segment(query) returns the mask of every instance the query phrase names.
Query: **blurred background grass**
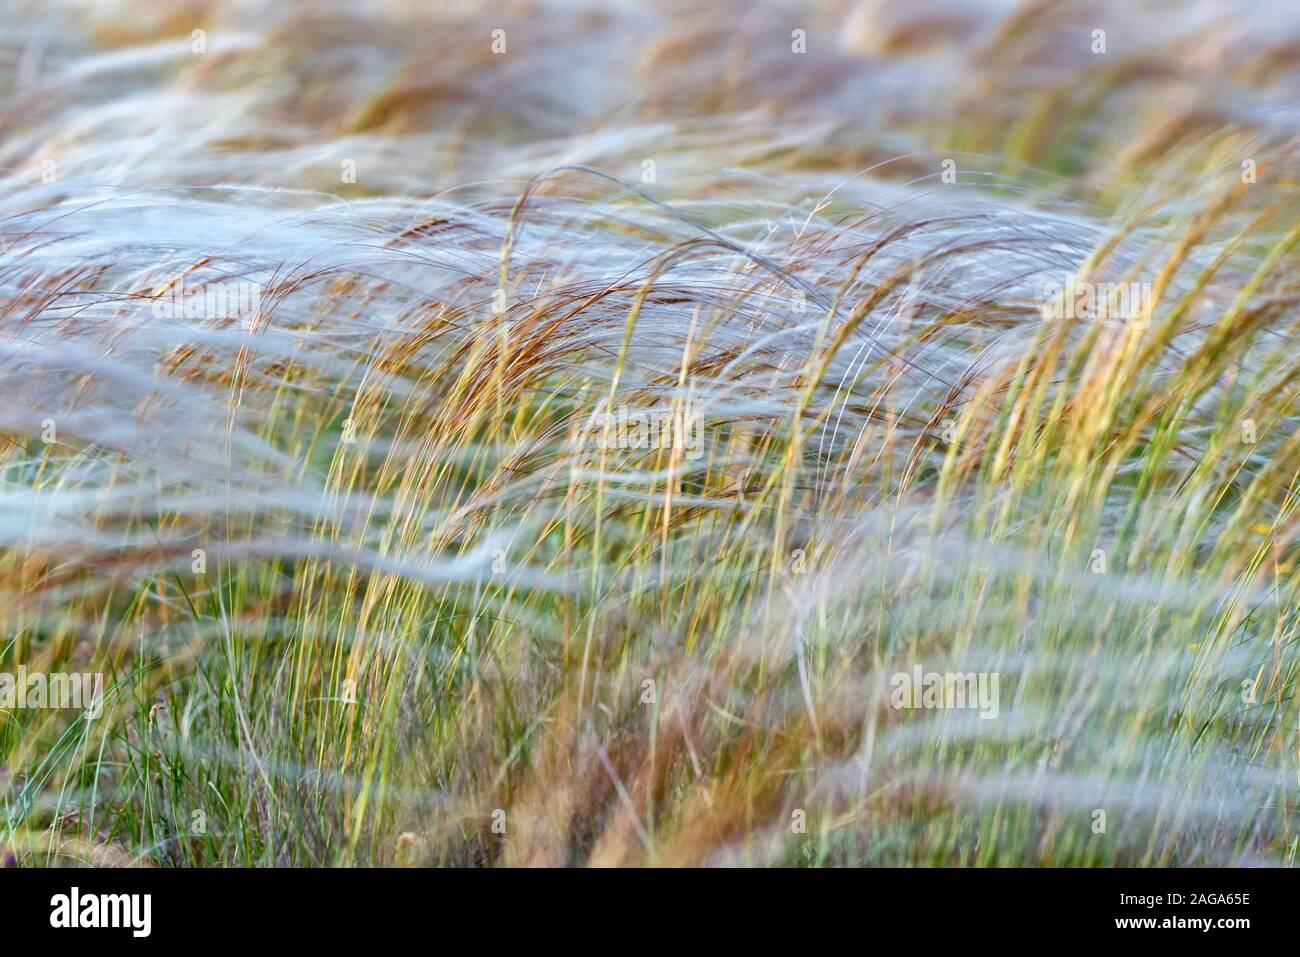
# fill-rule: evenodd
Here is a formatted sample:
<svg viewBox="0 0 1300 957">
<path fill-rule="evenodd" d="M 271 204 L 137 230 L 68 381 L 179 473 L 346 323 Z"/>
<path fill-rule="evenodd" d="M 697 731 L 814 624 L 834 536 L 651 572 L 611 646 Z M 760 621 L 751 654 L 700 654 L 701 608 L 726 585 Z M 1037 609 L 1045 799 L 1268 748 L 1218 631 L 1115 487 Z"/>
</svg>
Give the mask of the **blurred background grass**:
<svg viewBox="0 0 1300 957">
<path fill-rule="evenodd" d="M 1294 863 L 1299 718 L 1296 679 L 1296 117 L 1300 14 L 1283 4 L 920 3 L 282 4 L 8 3 L 0 52 L 0 337 L 4 387 L 0 552 L 4 667 L 105 672 L 113 689 L 101 719 L 17 708 L 0 715 L 0 845 L 15 863 L 123 865 L 1198 865 Z M 1000 714 L 891 709 L 887 680 L 915 667 L 1000 674 Z M 704 450 L 611 448 L 592 433 L 592 413 L 615 408 L 701 415 Z M 1141 281 L 1152 291 L 1139 316 L 1042 320 L 1044 285 Z M 152 306 L 177 284 L 255 282 L 262 298 L 254 316 L 158 317 Z"/>
</svg>

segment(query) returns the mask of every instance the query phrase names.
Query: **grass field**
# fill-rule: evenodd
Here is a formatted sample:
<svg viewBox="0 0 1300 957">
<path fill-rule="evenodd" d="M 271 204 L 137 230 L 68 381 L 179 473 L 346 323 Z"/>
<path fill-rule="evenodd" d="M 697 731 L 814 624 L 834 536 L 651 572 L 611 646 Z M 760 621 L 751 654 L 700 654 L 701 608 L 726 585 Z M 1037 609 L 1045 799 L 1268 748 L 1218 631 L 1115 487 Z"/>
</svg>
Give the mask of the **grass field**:
<svg viewBox="0 0 1300 957">
<path fill-rule="evenodd" d="M 716 865 L 1293 865 L 1300 854 L 1300 515 L 1300 140 L 1300 14 L 1287 3 L 626 2 L 165 4 L 5 0 L 0 72 L 0 672 L 104 677 L 94 709 L 0 699 L 0 861 L 21 866 Z M 958 675 L 971 699 L 906 693 L 929 673 Z"/>
</svg>

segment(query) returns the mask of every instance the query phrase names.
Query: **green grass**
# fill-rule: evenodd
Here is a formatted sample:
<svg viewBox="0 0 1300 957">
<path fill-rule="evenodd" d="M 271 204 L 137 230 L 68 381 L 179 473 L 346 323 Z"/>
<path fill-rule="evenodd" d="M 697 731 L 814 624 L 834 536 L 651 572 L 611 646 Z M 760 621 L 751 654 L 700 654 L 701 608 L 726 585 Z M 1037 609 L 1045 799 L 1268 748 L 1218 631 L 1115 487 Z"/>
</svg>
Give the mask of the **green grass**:
<svg viewBox="0 0 1300 957">
<path fill-rule="evenodd" d="M 1216 128 L 1160 110 L 1169 80 L 1114 61 L 1013 97 L 1014 68 L 996 64 L 901 131 L 929 146 L 852 178 L 889 151 L 849 132 L 845 156 L 744 112 L 762 84 L 720 85 L 698 103 L 670 85 L 652 105 L 673 128 L 633 130 L 600 161 L 548 160 L 496 144 L 516 165 L 478 176 L 475 112 L 438 154 L 463 194 L 401 190 L 422 143 L 376 138 L 373 178 L 342 190 L 349 203 L 238 189 L 219 199 L 113 196 L 102 209 L 55 197 L 13 216 L 0 266 L 0 323 L 12 399 L 0 452 L 0 666 L 105 673 L 112 690 L 99 720 L 51 709 L 0 711 L 0 849 L 21 864 L 192 866 L 543 865 L 1203 866 L 1296 863 L 1300 777 L 1297 364 L 1300 216 L 1289 148 L 1226 120 Z M 892 708 L 889 677 L 914 668 L 1000 675 L 999 715 Z M 1149 322 L 1041 319 L 1039 289 L 1069 278 L 1151 283 Z M 446 92 L 417 73 L 365 87 L 347 135 L 429 128 Z M 256 318 L 138 321 L 180 275 L 189 283 L 253 278 L 265 287 Z M 591 413 L 616 408 L 701 413 L 703 449 L 602 447 Z M 60 263 L 44 244 L 64 228 L 87 236 L 76 261 Z M 623 182 L 653 140 L 661 182 Z M 1008 57 L 1039 35 L 1020 25 L 993 44 Z M 651 56 L 701 65 L 712 53 L 664 47 Z M 1259 159 L 1258 183 L 1240 177 L 1245 155 Z M 879 41 L 909 56 L 907 30 Z M 941 162 L 955 156 L 959 182 L 943 183 Z M 272 166 L 273 146 L 241 146 Z M 493 62 L 464 52 L 467 73 Z"/>
</svg>

